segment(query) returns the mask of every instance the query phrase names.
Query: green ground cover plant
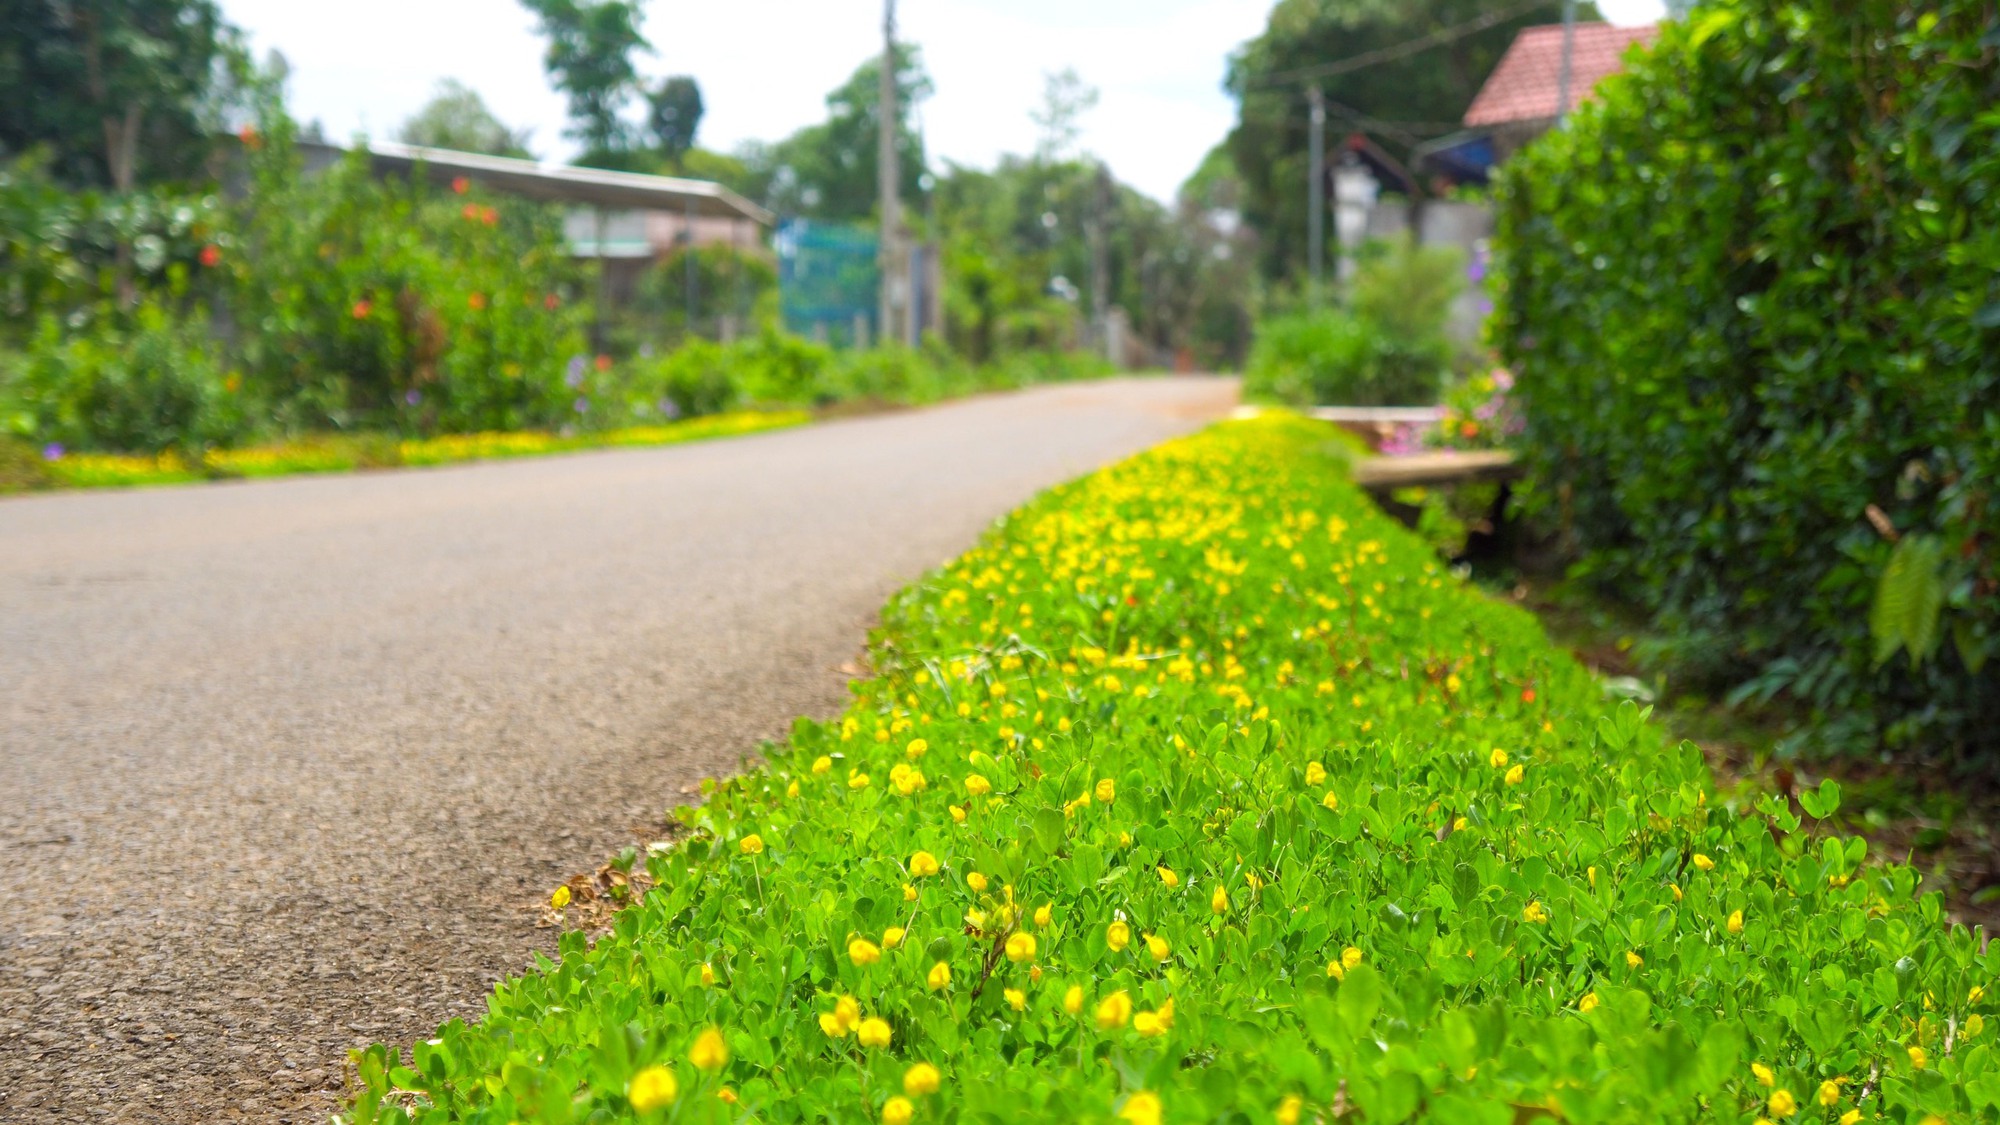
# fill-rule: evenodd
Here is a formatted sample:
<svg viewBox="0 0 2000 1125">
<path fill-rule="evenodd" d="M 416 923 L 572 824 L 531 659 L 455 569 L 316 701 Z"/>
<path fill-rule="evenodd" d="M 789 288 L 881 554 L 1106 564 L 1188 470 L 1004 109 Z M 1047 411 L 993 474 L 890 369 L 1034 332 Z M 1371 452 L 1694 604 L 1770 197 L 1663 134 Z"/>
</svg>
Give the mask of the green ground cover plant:
<svg viewBox="0 0 2000 1125">
<path fill-rule="evenodd" d="M 1907 867 L 1862 865 L 1864 843 L 1824 830 L 1840 799 L 1833 786 L 1743 809 L 1716 801 L 1699 752 L 1667 741 L 1634 704 L 1616 703 L 1525 614 L 1453 580 L 1427 545 L 1380 513 L 1345 479 L 1346 448 L 1326 426 L 1270 413 L 1178 440 L 1047 494 L 997 524 L 976 548 L 892 599 L 844 715 L 802 722 L 742 776 L 704 784 L 705 804 L 677 810 L 678 837 L 616 860 L 631 902 L 598 935 L 565 932 L 557 958 L 497 987 L 479 1023 L 450 1022 L 407 1052 L 380 1044 L 357 1054 L 357 1122 L 1108 1121 L 1726 1121 L 1993 1120 L 2000 1094 L 1992 1036 L 1994 963 L 1980 936 L 1950 925 Z"/>
<path fill-rule="evenodd" d="M 1785 696 L 1813 719 L 1785 741 L 1786 753 L 1887 750 L 1991 778 L 2000 735 L 2000 393 L 2000 227 L 1986 220 L 2000 189 L 2000 8 L 1979 0 L 1914 5 L 1886 0 L 1718 0 L 1663 26 L 1660 39 L 1569 120 L 1509 162 L 1499 192 L 1497 343 L 1519 382 L 1533 507 L 1579 548 L 1587 575 L 1681 639 L 1686 678 L 1749 701 Z"/>
</svg>

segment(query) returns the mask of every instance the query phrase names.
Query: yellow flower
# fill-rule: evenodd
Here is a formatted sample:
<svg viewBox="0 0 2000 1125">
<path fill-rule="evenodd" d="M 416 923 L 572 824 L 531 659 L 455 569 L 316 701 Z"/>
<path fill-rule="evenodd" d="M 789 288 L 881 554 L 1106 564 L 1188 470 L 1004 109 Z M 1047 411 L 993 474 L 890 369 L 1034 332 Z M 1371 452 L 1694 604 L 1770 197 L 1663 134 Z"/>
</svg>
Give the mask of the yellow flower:
<svg viewBox="0 0 2000 1125">
<path fill-rule="evenodd" d="M 1594 991 L 1583 994 L 1578 1003 L 1578 1010 L 1582 1013 L 1587 1013 L 1594 1010 L 1599 1004 L 1599 999 Z"/>
<path fill-rule="evenodd" d="M 642 1113 L 670 1105 L 678 1096 L 678 1081 L 667 1067 L 655 1064 L 644 1068 L 635 1074 L 628 1086 L 627 1097 L 634 1111 Z"/>
<path fill-rule="evenodd" d="M 834 1013 L 821 1013 L 818 1017 L 818 1023 L 824 1034 L 831 1038 L 839 1038 L 844 1037 L 848 1029 L 844 1027 Z"/>
<path fill-rule="evenodd" d="M 1129 832 L 1125 831 L 1119 832 L 1119 847 L 1130 847 L 1132 842 L 1132 838 Z"/>
<path fill-rule="evenodd" d="M 572 895 L 570 888 L 566 885 L 561 885 L 551 894 L 550 903 L 555 910 L 562 910 L 570 903 Z"/>
<path fill-rule="evenodd" d="M 789 784 L 786 791 L 788 797 L 795 798 L 799 796 L 800 792 L 800 787 L 797 780 L 792 780 Z"/>
<path fill-rule="evenodd" d="M 698 1068 L 711 1071 L 719 1069 L 729 1061 L 730 1051 L 719 1029 L 711 1027 L 704 1030 L 695 1040 L 690 1050 L 689 1061 Z"/>
<path fill-rule="evenodd" d="M 1032 935 L 1018 931 L 1009 936 L 1005 944 L 1005 954 L 1010 961 L 1020 963 L 1032 960 L 1036 953 L 1037 943 Z"/>
<path fill-rule="evenodd" d="M 936 1093 L 941 1086 L 941 1074 L 934 1065 L 924 1062 L 918 1062 L 907 1069 L 903 1078 L 903 1086 L 905 1093 L 913 1097 Z"/>
<path fill-rule="evenodd" d="M 1275 1117 L 1279 1125 L 1297 1125 L 1301 1118 L 1303 1106 L 1303 1099 L 1298 1095 L 1286 1095 L 1281 1101 L 1275 1111 Z"/>
<path fill-rule="evenodd" d="M 739 842 L 739 848 L 742 853 L 748 855 L 754 855 L 761 854 L 765 848 L 764 843 L 758 834 L 750 834 L 743 837 Z"/>
<path fill-rule="evenodd" d="M 858 790 L 866 788 L 870 783 L 869 775 L 861 772 L 851 771 L 847 784 L 851 790 Z"/>
<path fill-rule="evenodd" d="M 1017 1012 L 1025 1010 L 1026 1004 L 1025 992 L 1017 989 L 1003 989 L 1003 997 L 1012 1009 Z"/>
<path fill-rule="evenodd" d="M 1704 854 L 1697 853 L 1692 856 L 1692 862 L 1695 867 L 1703 871 L 1708 871 L 1713 869 L 1715 865 L 1713 860 Z"/>
<path fill-rule="evenodd" d="M 1339 801 L 1335 792 L 1328 790 L 1324 796 L 1321 803 L 1327 810 L 1337 811 L 1339 806 Z"/>
<path fill-rule="evenodd" d="M 1075 1015 L 1081 1011 L 1085 999 L 1084 991 L 1080 985 L 1071 985 L 1066 991 L 1062 1003 L 1063 1008 L 1068 1014 Z"/>
<path fill-rule="evenodd" d="M 911 884 L 905 883 L 902 888 L 903 892 L 903 897 L 906 902 L 913 902 L 918 900 L 918 893 L 915 887 Z"/>
<path fill-rule="evenodd" d="M 991 791 L 992 787 L 991 783 L 982 775 L 974 773 L 965 778 L 964 786 L 967 792 L 974 797 L 982 796 Z"/>
<path fill-rule="evenodd" d="M 1984 1022 L 1982 1014 L 1974 1013 L 1968 1017 L 1964 1025 L 1963 1032 L 1965 1037 L 1972 1038 L 1979 1036 L 1983 1032 Z"/>
<path fill-rule="evenodd" d="M 1926 1050 L 1920 1046 L 1910 1046 L 1907 1051 L 1912 1067 L 1917 1070 L 1926 1069 L 1928 1058 Z"/>
<path fill-rule="evenodd" d="M 1848 1111 L 1839 1118 L 1839 1125 L 1857 1125 L 1863 1119 L 1863 1114 L 1860 1109 L 1856 1108 Z"/>
<path fill-rule="evenodd" d="M 1156 961 L 1163 962 L 1169 958 L 1171 952 L 1171 948 L 1167 940 L 1157 935 L 1147 934 L 1144 939 L 1150 954 Z"/>
<path fill-rule="evenodd" d="M 1767 1065 L 1760 1063 L 1753 1063 L 1751 1068 L 1755 1079 L 1761 1085 L 1767 1087 L 1773 1086 L 1775 1081 L 1775 1074 Z"/>
<path fill-rule="evenodd" d="M 1744 928 L 1744 919 L 1742 910 L 1738 909 L 1731 912 L 1727 918 L 1726 925 L 1727 932 L 1733 935 L 1738 935 L 1742 933 Z"/>
<path fill-rule="evenodd" d="M 961 806 L 954 805 L 949 807 L 949 812 L 952 818 L 955 823 L 964 823 L 967 818 L 967 812 L 965 808 Z"/>
<path fill-rule="evenodd" d="M 1345 968 L 1337 957 L 1328 962 L 1326 972 L 1328 977 L 1338 980 L 1344 980 L 1345 974 Z"/>
<path fill-rule="evenodd" d="M 1034 922 L 1038 928 L 1047 928 L 1052 924 L 1053 916 L 1052 903 L 1043 905 L 1034 912 Z"/>
<path fill-rule="evenodd" d="M 975 892 L 983 893 L 988 888 L 988 878 L 979 872 L 973 871 L 967 875 L 966 880 L 969 887 Z"/>
<path fill-rule="evenodd" d="M 891 1038 L 890 1024 L 878 1017 L 870 1017 L 860 1021 L 857 1030 L 857 1041 L 864 1047 L 880 1048 L 889 1046 Z"/>
<path fill-rule="evenodd" d="M 1970 1004 L 1977 1004 L 1984 998 L 1985 990 L 1982 986 L 1974 985 L 1969 989 L 1967 1002 Z"/>
<path fill-rule="evenodd" d="M 1168 867 L 1161 866 L 1156 869 L 1159 878 L 1164 885 L 1170 888 L 1178 887 L 1180 880 L 1177 874 Z"/>
<path fill-rule="evenodd" d="M 1129 945 L 1131 934 L 1129 925 L 1122 921 L 1115 921 L 1107 928 L 1107 943 L 1110 949 L 1115 952 L 1122 951 Z"/>
<path fill-rule="evenodd" d="M 921 757 L 928 749 L 927 739 L 918 738 L 910 741 L 906 751 L 908 758 L 915 759 Z"/>
<path fill-rule="evenodd" d="M 1494 748 L 1491 752 L 1489 759 L 1491 766 L 1496 769 L 1506 766 L 1509 760 L 1509 755 L 1504 749 Z"/>
<path fill-rule="evenodd" d="M 1226 889 L 1218 883 L 1211 896 L 1211 909 L 1213 913 L 1219 915 L 1227 913 L 1230 905 Z"/>
<path fill-rule="evenodd" d="M 1131 1094 L 1117 1116 L 1133 1125 L 1161 1125 L 1163 1110 L 1161 1100 L 1156 1093 L 1149 1091 L 1139 1091 Z"/>
<path fill-rule="evenodd" d="M 908 865 L 912 876 L 923 877 L 936 874 L 939 869 L 939 862 L 935 856 L 927 851 L 919 850 L 912 855 Z"/>
<path fill-rule="evenodd" d="M 701 983 L 704 987 L 713 986 L 716 980 L 716 976 L 710 964 L 705 963 L 701 966 L 700 973 L 700 977 Z"/>
<path fill-rule="evenodd" d="M 877 945 L 862 938 L 855 938 L 849 941 L 848 950 L 851 962 L 857 966 L 873 964 L 880 960 L 881 950 Z"/>
<path fill-rule="evenodd" d="M 720 1100 L 728 1104 L 737 1104 L 739 1100 L 738 1094 L 731 1087 L 725 1086 L 717 1091 L 716 1097 Z"/>
<path fill-rule="evenodd" d="M 885 929 L 881 944 L 884 949 L 892 949 L 897 947 L 902 943 L 906 932 L 904 928 L 892 926 Z"/>
<path fill-rule="evenodd" d="M 1817 1098 L 1820 1105 L 1824 1107 L 1832 1107 L 1838 1103 L 1840 1096 L 1840 1087 L 1835 1081 L 1823 1081 L 1818 1091 Z"/>
<path fill-rule="evenodd" d="M 1096 1010 L 1096 1025 L 1103 1030 L 1113 1030 L 1124 1027 L 1131 1017 L 1132 1004 L 1128 994 L 1122 990 L 1113 993 L 1100 1002 Z"/>
<path fill-rule="evenodd" d="M 1318 785 L 1324 781 L 1326 774 L 1324 766 L 1318 762 L 1308 763 L 1305 773 L 1306 785 Z"/>
<path fill-rule="evenodd" d="M 1135 1014 L 1133 1018 L 1133 1028 L 1143 1037 L 1155 1037 L 1165 1033 L 1165 1028 L 1161 1026 L 1156 1012 L 1142 1011 Z"/>
<path fill-rule="evenodd" d="M 907 1097 L 893 1096 L 884 1103 L 881 1114 L 882 1125 L 908 1125 L 914 1114 L 914 1105 Z"/>
<path fill-rule="evenodd" d="M 1525 774 L 1524 765 L 1515 763 L 1504 776 L 1504 782 L 1509 785 L 1516 785 L 1522 782 Z"/>
<path fill-rule="evenodd" d="M 1350 946 L 1344 949 L 1341 955 L 1341 962 L 1345 968 L 1352 968 L 1361 964 L 1364 958 L 1364 954 L 1359 948 Z"/>
<path fill-rule="evenodd" d="M 822 755 L 815 759 L 810 770 L 817 775 L 822 775 L 830 772 L 832 765 L 832 759 L 828 756 Z"/>
<path fill-rule="evenodd" d="M 1099 802 L 1108 804 L 1113 802 L 1115 798 L 1115 785 L 1113 779 L 1105 778 L 1097 782 L 1095 788 L 1095 797 Z"/>
<path fill-rule="evenodd" d="M 1797 1112 L 1798 1107 L 1794 1097 L 1787 1089 L 1777 1089 L 1769 1097 L 1767 1101 L 1767 1110 L 1773 1117 L 1788 1117 Z"/>
<path fill-rule="evenodd" d="M 1681 888 L 1676 884 L 1670 884 L 1670 889 L 1677 903 L 1683 900 L 1684 894 Z"/>
<path fill-rule="evenodd" d="M 1544 907 L 1537 901 L 1531 901 L 1523 910 L 1524 921 L 1531 924 L 1543 924 L 1549 922 L 1550 916 Z"/>
<path fill-rule="evenodd" d="M 929 989 L 934 991 L 942 989 L 949 985 L 951 978 L 950 968 L 947 963 L 941 961 L 934 963 L 927 976 L 927 985 Z"/>
<path fill-rule="evenodd" d="M 1628 951 L 1625 957 L 1626 963 L 1630 969 L 1637 969 L 1643 966 L 1644 962 L 1642 957 L 1634 951 Z"/>
<path fill-rule="evenodd" d="M 840 996 L 837 1001 L 833 1015 L 843 1033 L 854 1028 L 861 1020 L 859 1003 L 853 996 Z"/>
</svg>

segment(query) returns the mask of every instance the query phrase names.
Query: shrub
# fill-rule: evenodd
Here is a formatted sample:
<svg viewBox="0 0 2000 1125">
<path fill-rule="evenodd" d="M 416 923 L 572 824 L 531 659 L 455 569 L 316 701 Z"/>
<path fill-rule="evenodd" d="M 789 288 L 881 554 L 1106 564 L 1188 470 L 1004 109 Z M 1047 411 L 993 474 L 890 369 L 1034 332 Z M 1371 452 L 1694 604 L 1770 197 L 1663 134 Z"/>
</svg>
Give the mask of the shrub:
<svg viewBox="0 0 2000 1125">
<path fill-rule="evenodd" d="M 1519 611 L 1452 581 L 1425 545 L 1376 511 L 1344 477 L 1324 426 L 1271 416 L 1187 438 L 1050 493 L 1000 523 L 974 550 L 894 598 L 844 716 L 801 723 L 759 770 L 702 786 L 706 804 L 678 810 L 680 834 L 558 891 L 551 913 L 630 901 L 597 937 L 564 933 L 559 958 L 497 988 L 479 1025 L 453 1021 L 403 1055 L 379 1044 L 357 1055 L 358 1121 L 1132 1121 L 1620 1121 L 1643 1122 L 1875 1115 L 1912 1124 L 1931 1112 L 1966 1121 L 1994 1102 L 1995 950 L 1946 922 L 1909 867 L 1862 865 L 1865 843 L 1807 827 L 1839 805 L 1833 785 L 1745 810 L 1718 807 L 1697 750 L 1668 746 L 1633 704 L 1607 705 L 1598 684 Z"/>
<path fill-rule="evenodd" d="M 1922 7 L 1870 2 L 1718 0 L 1677 24 L 1568 122 L 1509 164 L 1500 196 L 1498 341 L 1519 380 L 1528 426 L 1523 445 L 1540 511 L 1574 537 L 1590 574 L 1651 612 L 1665 632 L 1727 640 L 1718 671 L 1746 697 L 1788 693 L 1819 722 L 1795 747 L 1879 747 L 1968 755 L 1990 770 L 2000 730 L 2000 506 L 1992 487 L 2000 472 L 2000 226 L 1978 220 L 2000 196 L 1999 14 L 1991 3 L 1957 0 Z M 1874 614 L 1891 633 L 1881 648 L 1869 622 L 1899 539 L 1936 540 L 1903 575 L 1906 613 Z"/>
<path fill-rule="evenodd" d="M 74 450 L 131 451 L 195 450 L 240 439 L 250 427 L 240 377 L 221 368 L 204 319 L 180 317 L 149 301 L 126 315 L 102 308 L 80 329 L 67 331 L 52 317 L 45 317 L 26 351 L 0 372 L 0 412 L 17 435 L 31 442 Z"/>
<path fill-rule="evenodd" d="M 1443 349 L 1424 356 L 1402 351 L 1375 323 L 1342 310 L 1278 315 L 1259 322 L 1245 371 L 1245 391 L 1247 395 L 1297 405 L 1408 405 L 1434 401 L 1445 365 Z"/>
</svg>

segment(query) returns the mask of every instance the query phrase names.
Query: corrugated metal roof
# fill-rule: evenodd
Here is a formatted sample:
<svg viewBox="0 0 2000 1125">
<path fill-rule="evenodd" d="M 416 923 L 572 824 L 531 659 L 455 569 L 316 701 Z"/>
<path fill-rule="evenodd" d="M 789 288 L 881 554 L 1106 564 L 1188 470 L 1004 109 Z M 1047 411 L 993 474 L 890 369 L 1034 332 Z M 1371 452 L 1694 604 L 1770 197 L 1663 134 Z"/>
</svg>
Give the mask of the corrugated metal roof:
<svg viewBox="0 0 2000 1125">
<path fill-rule="evenodd" d="M 1549 120 L 1559 116 L 1558 105 L 1564 27 L 1559 24 L 1522 29 L 1465 113 L 1463 124 L 1474 127 Z M 1618 27 L 1606 23 L 1586 22 L 1575 25 L 1571 70 L 1570 109 L 1583 100 L 1603 78 L 1622 70 L 1624 53 L 1635 43 L 1649 43 L 1658 35 L 1658 26 Z"/>
<path fill-rule="evenodd" d="M 445 184 L 461 176 L 502 192 L 540 200 L 619 209 L 667 210 L 682 214 L 691 203 L 698 217 L 745 219 L 770 226 L 775 215 L 715 182 L 553 164 L 375 140 L 366 146 L 372 166 L 381 172 L 408 172 L 421 165 L 431 180 Z M 301 142 L 299 147 L 337 153 L 345 149 L 316 142 Z"/>
</svg>

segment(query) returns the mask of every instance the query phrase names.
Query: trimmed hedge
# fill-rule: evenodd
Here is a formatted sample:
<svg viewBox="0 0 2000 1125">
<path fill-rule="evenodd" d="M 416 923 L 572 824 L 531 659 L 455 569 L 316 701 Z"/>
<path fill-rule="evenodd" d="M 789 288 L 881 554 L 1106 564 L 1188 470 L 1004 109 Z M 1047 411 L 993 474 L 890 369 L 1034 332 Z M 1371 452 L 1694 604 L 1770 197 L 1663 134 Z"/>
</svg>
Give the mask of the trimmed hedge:
<svg viewBox="0 0 2000 1125">
<path fill-rule="evenodd" d="M 1519 381 L 1536 502 L 1586 551 L 1589 571 L 1681 637 L 1681 662 L 1752 697 L 1788 693 L 1815 711 L 1819 744 L 1968 755 L 1990 771 L 2000 731 L 2000 457 L 2000 272 L 2000 10 L 1989 0 L 1949 0 L 1921 6 L 1886 0 L 1712 0 L 1600 88 L 1601 96 L 1509 163 L 1500 191 L 1498 340 Z M 1896 540 L 1915 545 L 1885 583 Z"/>
<path fill-rule="evenodd" d="M 1531 616 L 1452 581 L 1423 543 L 1378 513 L 1346 479 L 1327 427 L 1269 414 L 1180 440 L 1048 494 L 1001 522 L 977 548 L 895 597 L 844 716 L 800 724 L 759 769 L 705 786 L 706 805 L 677 810 L 686 834 L 623 866 L 654 885 L 595 939 L 564 933 L 559 958 L 497 988 L 481 1024 L 450 1023 L 406 1054 L 378 1045 L 358 1054 L 358 1121 L 1125 1121 L 1598 1121 L 1923 1119 L 1991 1119 L 2000 1088 L 1991 1039 L 1993 956 L 1945 920 L 1908 867 L 1862 867 L 1863 841 L 1822 835 L 1777 801 L 1756 812 L 1716 807 L 1696 749 L 1670 746 L 1630 703 L 1612 709 L 1589 674 L 1550 645 Z M 1839 803 L 1831 785 L 1800 800 L 1817 817 Z"/>
</svg>

